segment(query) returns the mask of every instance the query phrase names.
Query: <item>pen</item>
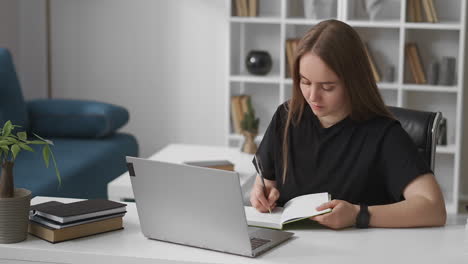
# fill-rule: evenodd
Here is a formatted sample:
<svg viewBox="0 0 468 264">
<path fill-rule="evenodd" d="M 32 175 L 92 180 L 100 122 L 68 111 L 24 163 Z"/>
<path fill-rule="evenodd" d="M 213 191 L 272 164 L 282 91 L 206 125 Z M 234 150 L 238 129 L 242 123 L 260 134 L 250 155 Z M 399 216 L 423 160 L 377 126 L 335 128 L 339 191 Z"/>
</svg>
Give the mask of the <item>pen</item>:
<svg viewBox="0 0 468 264">
<path fill-rule="evenodd" d="M 256 154 L 255 153 L 254 157 L 256 164 L 258 174 L 260 175 L 263 186 L 263 189 L 265 196 L 267 199 L 268 201 L 268 197 L 266 197 L 267 193 L 267 191 L 263 175 L 262 170 L 263 172 L 262 166 L 261 168 L 260 163 L 258 159 Z M 268 209 L 270 214 L 271 214 L 271 211 L 270 206 Z"/>
</svg>

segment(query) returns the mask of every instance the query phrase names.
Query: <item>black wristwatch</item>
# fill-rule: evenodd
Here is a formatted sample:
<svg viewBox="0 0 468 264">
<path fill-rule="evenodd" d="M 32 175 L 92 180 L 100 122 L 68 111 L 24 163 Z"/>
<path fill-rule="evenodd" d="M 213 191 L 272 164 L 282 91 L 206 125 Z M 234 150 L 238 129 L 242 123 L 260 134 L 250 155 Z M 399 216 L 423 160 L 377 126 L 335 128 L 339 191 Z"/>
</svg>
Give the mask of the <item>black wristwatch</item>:
<svg viewBox="0 0 468 264">
<path fill-rule="evenodd" d="M 356 218 L 356 227 L 359 228 L 368 228 L 369 226 L 370 218 L 370 214 L 368 210 L 368 206 L 364 204 L 360 204 L 360 210 Z"/>
</svg>

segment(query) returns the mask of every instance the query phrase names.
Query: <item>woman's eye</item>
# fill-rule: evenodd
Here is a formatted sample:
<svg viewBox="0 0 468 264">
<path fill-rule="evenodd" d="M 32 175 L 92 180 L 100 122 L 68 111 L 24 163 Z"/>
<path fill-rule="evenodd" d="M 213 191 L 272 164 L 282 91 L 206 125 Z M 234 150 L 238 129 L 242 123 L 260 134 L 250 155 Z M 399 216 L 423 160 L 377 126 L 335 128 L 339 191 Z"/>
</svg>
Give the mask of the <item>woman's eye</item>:
<svg viewBox="0 0 468 264">
<path fill-rule="evenodd" d="M 334 86 L 323 86 L 322 89 L 326 91 L 331 91 L 336 87 Z"/>
<path fill-rule="evenodd" d="M 310 85 L 310 82 L 309 82 L 305 80 L 301 80 L 301 82 L 299 83 L 306 85 Z"/>
</svg>

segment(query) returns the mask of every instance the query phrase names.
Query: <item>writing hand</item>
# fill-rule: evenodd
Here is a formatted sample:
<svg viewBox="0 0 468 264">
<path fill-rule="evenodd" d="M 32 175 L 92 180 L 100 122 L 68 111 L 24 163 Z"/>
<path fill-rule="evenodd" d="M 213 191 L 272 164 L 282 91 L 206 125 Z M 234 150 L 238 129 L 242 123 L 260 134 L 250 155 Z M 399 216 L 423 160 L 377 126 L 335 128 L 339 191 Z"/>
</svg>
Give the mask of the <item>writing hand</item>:
<svg viewBox="0 0 468 264">
<path fill-rule="evenodd" d="M 276 181 L 265 180 L 265 185 L 266 193 L 264 192 L 263 183 L 262 185 L 261 180 L 258 175 L 253 187 L 250 196 L 250 201 L 253 207 L 264 214 L 270 210 L 268 209 L 273 210 L 276 206 L 276 202 L 280 196 L 278 189 L 276 189 Z"/>
</svg>

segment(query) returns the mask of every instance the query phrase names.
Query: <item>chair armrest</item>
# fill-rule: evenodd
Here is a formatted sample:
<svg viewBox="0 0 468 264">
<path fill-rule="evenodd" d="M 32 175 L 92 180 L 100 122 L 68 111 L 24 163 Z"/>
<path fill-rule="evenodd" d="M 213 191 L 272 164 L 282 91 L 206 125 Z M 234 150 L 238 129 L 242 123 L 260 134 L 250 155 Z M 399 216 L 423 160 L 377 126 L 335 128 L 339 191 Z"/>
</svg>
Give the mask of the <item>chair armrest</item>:
<svg viewBox="0 0 468 264">
<path fill-rule="evenodd" d="M 128 122 L 129 118 L 129 112 L 123 107 L 100 102 L 78 100 L 56 99 L 41 99 L 27 102 L 30 121 L 30 131 L 45 137 L 80 137 L 97 138 L 106 136 L 111 134 Z"/>
</svg>

